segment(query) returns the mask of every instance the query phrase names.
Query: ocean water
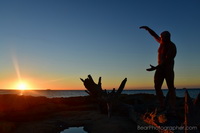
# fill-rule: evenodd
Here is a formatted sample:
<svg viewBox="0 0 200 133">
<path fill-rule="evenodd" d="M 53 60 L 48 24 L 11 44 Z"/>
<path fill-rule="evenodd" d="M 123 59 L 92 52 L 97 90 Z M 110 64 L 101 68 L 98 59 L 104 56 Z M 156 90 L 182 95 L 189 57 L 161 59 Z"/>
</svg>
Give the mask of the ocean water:
<svg viewBox="0 0 200 133">
<path fill-rule="evenodd" d="M 0 90 L 0 95 L 3 94 L 16 94 L 21 95 L 38 96 L 44 96 L 49 98 L 60 97 L 72 97 L 81 96 L 85 96 L 89 95 L 84 91 L 86 90 L 26 90 L 22 91 L 16 90 Z M 121 93 L 126 94 L 140 94 L 142 93 L 155 94 L 155 90 L 125 90 Z M 200 92 L 200 88 L 196 89 L 187 89 L 189 93 L 192 98 L 196 98 Z M 185 93 L 185 89 L 176 89 L 176 95 L 179 97 L 184 97 Z M 163 89 L 163 92 L 165 97 L 168 91 L 167 89 Z"/>
</svg>

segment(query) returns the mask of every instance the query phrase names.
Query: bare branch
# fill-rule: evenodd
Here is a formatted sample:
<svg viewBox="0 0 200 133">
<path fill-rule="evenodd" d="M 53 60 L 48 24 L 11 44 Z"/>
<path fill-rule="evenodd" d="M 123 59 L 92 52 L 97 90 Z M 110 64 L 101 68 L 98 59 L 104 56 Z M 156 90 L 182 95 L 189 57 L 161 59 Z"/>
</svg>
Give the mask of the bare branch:
<svg viewBox="0 0 200 133">
<path fill-rule="evenodd" d="M 116 93 L 117 95 L 121 94 L 121 93 L 123 90 L 127 81 L 127 78 L 125 78 L 121 83 Z"/>
</svg>

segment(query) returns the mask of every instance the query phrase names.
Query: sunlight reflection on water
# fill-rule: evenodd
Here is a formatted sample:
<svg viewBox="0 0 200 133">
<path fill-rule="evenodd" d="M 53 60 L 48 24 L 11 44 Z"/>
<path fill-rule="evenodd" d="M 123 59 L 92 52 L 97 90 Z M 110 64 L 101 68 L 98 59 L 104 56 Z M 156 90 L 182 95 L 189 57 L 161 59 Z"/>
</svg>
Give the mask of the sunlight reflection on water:
<svg viewBox="0 0 200 133">
<path fill-rule="evenodd" d="M 71 127 L 67 129 L 64 129 L 66 130 L 59 132 L 62 133 L 86 133 L 88 132 L 84 131 L 83 127 Z"/>
</svg>

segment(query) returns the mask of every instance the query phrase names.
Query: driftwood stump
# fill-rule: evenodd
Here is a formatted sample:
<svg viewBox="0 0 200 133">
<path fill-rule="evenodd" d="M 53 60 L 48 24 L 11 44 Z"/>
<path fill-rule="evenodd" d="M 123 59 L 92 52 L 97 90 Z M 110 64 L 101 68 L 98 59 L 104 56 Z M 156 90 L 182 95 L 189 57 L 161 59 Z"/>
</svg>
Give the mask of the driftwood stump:
<svg viewBox="0 0 200 133">
<path fill-rule="evenodd" d="M 124 88 L 127 81 L 127 78 L 124 79 L 121 83 L 117 91 L 115 91 L 115 87 L 111 92 L 108 92 L 105 88 L 105 90 L 102 89 L 101 82 L 101 77 L 99 77 L 98 84 L 95 83 L 91 75 L 88 75 L 88 79 L 87 77 L 85 80 L 81 78 L 81 82 L 82 81 L 84 85 L 87 90 L 86 91 L 89 95 L 97 100 L 100 106 L 101 111 L 106 112 L 107 112 L 109 117 L 111 116 L 111 114 L 113 106 L 119 106 L 120 102 L 118 100 L 119 95 L 121 94 Z M 106 106 L 106 111 L 105 109 Z"/>
</svg>

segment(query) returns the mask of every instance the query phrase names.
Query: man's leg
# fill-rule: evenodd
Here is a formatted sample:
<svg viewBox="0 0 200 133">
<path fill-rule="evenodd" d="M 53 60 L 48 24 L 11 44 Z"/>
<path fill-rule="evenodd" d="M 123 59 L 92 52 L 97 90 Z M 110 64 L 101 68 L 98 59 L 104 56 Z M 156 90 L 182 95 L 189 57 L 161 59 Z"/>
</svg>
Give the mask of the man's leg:
<svg viewBox="0 0 200 133">
<path fill-rule="evenodd" d="M 160 104 L 160 108 L 164 108 L 164 97 L 163 93 L 161 89 L 164 79 L 164 74 L 162 69 L 157 69 L 154 76 L 154 88 L 155 86 L 156 95 L 158 99 Z"/>
<path fill-rule="evenodd" d="M 172 70 L 168 70 L 170 71 L 166 71 L 166 82 L 168 87 L 169 93 L 169 98 L 170 112 L 175 112 L 176 108 L 176 94 L 174 84 L 174 71 Z"/>
</svg>

